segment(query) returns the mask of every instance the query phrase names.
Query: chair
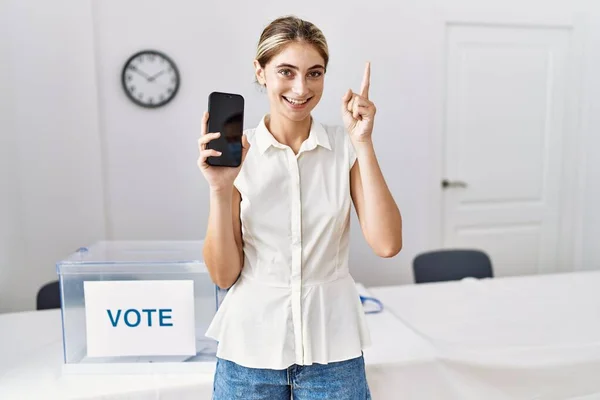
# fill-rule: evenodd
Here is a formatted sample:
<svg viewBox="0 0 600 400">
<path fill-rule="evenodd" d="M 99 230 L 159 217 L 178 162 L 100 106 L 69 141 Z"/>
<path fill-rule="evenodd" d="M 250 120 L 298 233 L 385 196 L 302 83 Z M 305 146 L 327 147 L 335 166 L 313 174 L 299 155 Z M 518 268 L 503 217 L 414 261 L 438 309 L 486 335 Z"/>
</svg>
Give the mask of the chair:
<svg viewBox="0 0 600 400">
<path fill-rule="evenodd" d="M 37 310 L 42 310 L 59 308 L 61 307 L 60 290 L 59 281 L 54 281 L 48 283 L 41 287 L 37 294 L 36 305 Z"/>
<path fill-rule="evenodd" d="M 446 281 L 459 280 L 464 278 L 471 277 L 480 279 L 493 277 L 493 271 L 491 261 L 487 254 L 481 250 L 461 249 L 446 249 L 420 253 L 413 261 L 413 268 L 415 283 L 425 283 Z"/>
</svg>

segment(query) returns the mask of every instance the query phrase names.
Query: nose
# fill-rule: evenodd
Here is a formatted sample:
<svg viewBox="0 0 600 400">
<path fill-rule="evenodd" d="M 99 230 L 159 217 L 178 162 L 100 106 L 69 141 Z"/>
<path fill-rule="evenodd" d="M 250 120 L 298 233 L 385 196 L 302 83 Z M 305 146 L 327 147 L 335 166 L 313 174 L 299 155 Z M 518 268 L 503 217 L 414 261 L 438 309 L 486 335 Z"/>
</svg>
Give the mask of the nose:
<svg viewBox="0 0 600 400">
<path fill-rule="evenodd" d="M 306 81 L 304 77 L 303 76 L 299 76 L 295 81 L 292 90 L 294 94 L 300 97 L 304 96 L 308 93 L 308 89 Z"/>
</svg>

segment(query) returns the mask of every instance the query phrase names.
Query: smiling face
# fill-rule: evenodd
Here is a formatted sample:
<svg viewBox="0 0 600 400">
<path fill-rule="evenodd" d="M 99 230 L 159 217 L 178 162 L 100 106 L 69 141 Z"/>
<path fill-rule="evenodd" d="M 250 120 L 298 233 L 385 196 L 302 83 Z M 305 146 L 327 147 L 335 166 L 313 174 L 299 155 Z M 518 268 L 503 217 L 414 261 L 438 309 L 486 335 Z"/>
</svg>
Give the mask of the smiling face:
<svg viewBox="0 0 600 400">
<path fill-rule="evenodd" d="M 254 62 L 257 79 L 261 85 L 266 85 L 271 110 L 271 114 L 277 113 L 281 116 L 293 121 L 301 121 L 310 116 L 311 112 L 318 103 L 322 95 L 324 86 L 325 61 L 314 45 L 299 40 L 286 45 L 281 51 L 269 60 L 263 68 L 258 61 Z"/>
</svg>

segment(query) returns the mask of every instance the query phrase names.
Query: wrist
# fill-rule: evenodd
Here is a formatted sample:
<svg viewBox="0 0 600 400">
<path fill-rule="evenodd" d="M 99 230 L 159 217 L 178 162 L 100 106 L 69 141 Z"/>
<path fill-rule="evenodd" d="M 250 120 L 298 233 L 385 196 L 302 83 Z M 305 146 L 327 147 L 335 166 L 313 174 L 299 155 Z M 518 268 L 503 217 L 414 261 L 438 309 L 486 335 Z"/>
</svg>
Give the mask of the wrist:
<svg viewBox="0 0 600 400">
<path fill-rule="evenodd" d="M 231 197 L 233 192 L 233 184 L 229 184 L 231 185 L 224 185 L 216 187 L 211 186 L 210 189 L 210 196 L 216 198 Z"/>
<path fill-rule="evenodd" d="M 369 139 L 353 140 L 352 139 L 352 144 L 354 148 L 357 155 L 357 156 L 361 153 L 370 153 L 374 151 L 374 147 L 371 138 L 367 138 Z"/>
</svg>

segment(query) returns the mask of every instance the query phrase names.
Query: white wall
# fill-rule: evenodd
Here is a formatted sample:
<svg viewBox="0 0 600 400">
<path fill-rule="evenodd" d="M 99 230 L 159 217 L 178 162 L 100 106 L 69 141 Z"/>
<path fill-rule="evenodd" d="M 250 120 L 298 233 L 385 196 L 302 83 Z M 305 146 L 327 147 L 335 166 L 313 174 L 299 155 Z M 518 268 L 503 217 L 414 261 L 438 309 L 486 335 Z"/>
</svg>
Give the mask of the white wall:
<svg viewBox="0 0 600 400">
<path fill-rule="evenodd" d="M 18 176 L 15 172 L 15 165 L 17 165 L 15 136 L 13 135 L 14 127 L 13 86 L 11 81 L 12 67 L 10 63 L 0 61 L 0 192 L 0 312 L 8 310 L 10 305 L 18 294 L 12 290 L 14 281 L 22 281 L 26 278 L 21 276 L 13 266 L 22 258 L 23 245 L 20 218 L 20 192 Z M 0 3 L 0 38 L 5 38 L 9 36 L 7 13 L 7 3 Z M 7 40 L 0 40 L 0 60 L 7 60 L 11 49 Z"/>
<path fill-rule="evenodd" d="M 246 127 L 254 126 L 268 107 L 266 98 L 253 84 L 252 58 L 260 30 L 275 17 L 290 13 L 313 21 L 325 32 L 332 55 L 324 96 L 314 115 L 324 123 L 341 123 L 338 100 L 349 86 L 358 91 L 365 61 L 372 61 L 371 97 L 379 108 L 374 139 L 383 172 L 404 216 L 405 247 L 398 257 L 388 260 L 375 257 L 364 241 L 353 216 L 351 267 L 356 279 L 370 285 L 412 282 L 411 261 L 416 253 L 438 245 L 439 206 L 435 200 L 439 190 L 440 149 L 435 140 L 439 126 L 432 116 L 439 112 L 439 81 L 442 69 L 437 59 L 429 59 L 422 47 L 437 46 L 437 38 L 427 32 L 432 23 L 428 17 L 445 7 L 443 1 L 379 0 L 346 2 L 294 3 L 266 0 L 259 3 L 231 0 L 205 2 L 149 0 L 7 0 L 5 4 L 2 45 L 11 49 L 1 71 L 10 70 L 0 80 L 9 90 L 3 92 L 0 125 L 3 169 L 0 179 L 3 188 L 0 237 L 0 311 L 33 308 L 34 293 L 42 283 L 55 278 L 54 262 L 78 247 L 102 239 L 197 239 L 204 236 L 208 212 L 208 189 L 196 165 L 201 116 L 207 105 L 207 95 L 214 90 L 240 92 L 246 99 Z M 128 101 L 120 86 L 121 67 L 130 55 L 144 47 L 162 50 L 176 61 L 182 76 L 182 86 L 174 101 L 159 110 L 145 110 Z M 587 146 L 588 165 L 583 257 L 587 266 L 600 265 L 600 252 L 592 237 L 600 237 L 600 214 L 594 206 L 600 198 L 596 188 L 600 170 L 594 146 Z M 586 79 L 588 110 L 581 121 L 590 144 L 598 143 L 599 120 L 590 106 L 599 107 L 598 78 L 589 73 Z M 516 1 L 493 2 L 494 9 L 509 14 L 514 12 Z M 539 6 L 555 9 L 558 16 L 567 2 L 539 2 Z M 594 58 L 587 61 L 588 68 L 600 66 L 597 49 Z M 473 1 L 474 6 L 490 11 L 490 6 Z M 599 27 L 589 26 L 595 33 L 597 47 Z M 416 38 L 414 32 L 426 32 Z"/>
<path fill-rule="evenodd" d="M 2 46 L 9 50 L 1 54 L 7 74 L 1 77 L 10 88 L 2 93 L 3 101 L 11 103 L 7 108 L 2 107 L 3 120 L 8 115 L 8 123 L 2 122 L 2 142 L 7 141 L 11 147 L 3 147 L 2 153 L 10 153 L 6 161 L 11 164 L 2 168 L 1 183 L 8 183 L 7 197 L 3 187 L 2 216 L 2 265 L 0 279 L 0 310 L 34 309 L 36 290 L 45 282 L 57 279 L 54 263 L 81 246 L 105 237 L 103 191 L 100 155 L 93 29 L 90 2 L 77 0 L 29 1 L 12 0 L 4 2 Z"/>
</svg>

